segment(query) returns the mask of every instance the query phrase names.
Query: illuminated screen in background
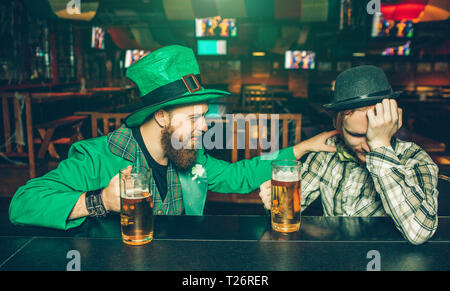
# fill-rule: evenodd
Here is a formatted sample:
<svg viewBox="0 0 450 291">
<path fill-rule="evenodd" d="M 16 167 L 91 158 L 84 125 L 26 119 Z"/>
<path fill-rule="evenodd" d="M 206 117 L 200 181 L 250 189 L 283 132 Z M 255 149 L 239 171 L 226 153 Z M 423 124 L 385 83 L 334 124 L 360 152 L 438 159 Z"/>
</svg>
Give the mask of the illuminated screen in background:
<svg viewBox="0 0 450 291">
<path fill-rule="evenodd" d="M 315 52 L 311 51 L 297 50 L 292 51 L 290 50 L 285 52 L 285 69 L 315 69 Z"/>
<path fill-rule="evenodd" d="M 384 19 L 382 14 L 376 13 L 373 18 L 373 23 L 371 37 L 388 37 L 409 38 L 413 38 L 413 23 L 409 20 L 403 20 L 399 21 L 389 20 Z"/>
<path fill-rule="evenodd" d="M 127 68 L 140 59 L 150 52 L 149 51 L 141 50 L 128 50 L 126 51 L 125 62 L 125 68 Z"/>
<path fill-rule="evenodd" d="M 92 37 L 91 46 L 92 48 L 101 49 L 103 50 L 105 47 L 105 42 L 104 38 L 105 34 L 103 29 L 100 27 L 94 27 L 96 26 L 92 27 Z"/>
<path fill-rule="evenodd" d="M 226 40 L 197 40 L 197 51 L 198 55 L 226 55 L 227 53 L 227 44 Z"/>
<path fill-rule="evenodd" d="M 195 18 L 196 30 L 196 37 L 236 37 L 237 35 L 236 19 L 232 18 L 223 18 L 220 16 L 214 16 L 216 17 L 202 18 Z"/>
<path fill-rule="evenodd" d="M 403 45 L 395 47 L 390 47 L 385 49 L 382 53 L 383 56 L 409 56 L 411 52 L 411 41 L 408 41 Z"/>
</svg>

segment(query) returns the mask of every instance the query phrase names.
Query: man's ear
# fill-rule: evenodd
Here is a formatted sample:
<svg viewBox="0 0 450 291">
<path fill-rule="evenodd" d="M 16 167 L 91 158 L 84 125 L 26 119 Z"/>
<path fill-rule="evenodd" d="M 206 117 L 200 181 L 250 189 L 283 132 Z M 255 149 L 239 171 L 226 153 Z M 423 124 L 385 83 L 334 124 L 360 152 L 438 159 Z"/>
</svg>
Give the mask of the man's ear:
<svg viewBox="0 0 450 291">
<path fill-rule="evenodd" d="M 154 113 L 154 118 L 157 124 L 162 128 L 169 126 L 170 122 L 170 116 L 168 112 L 163 109 L 160 109 Z"/>
</svg>

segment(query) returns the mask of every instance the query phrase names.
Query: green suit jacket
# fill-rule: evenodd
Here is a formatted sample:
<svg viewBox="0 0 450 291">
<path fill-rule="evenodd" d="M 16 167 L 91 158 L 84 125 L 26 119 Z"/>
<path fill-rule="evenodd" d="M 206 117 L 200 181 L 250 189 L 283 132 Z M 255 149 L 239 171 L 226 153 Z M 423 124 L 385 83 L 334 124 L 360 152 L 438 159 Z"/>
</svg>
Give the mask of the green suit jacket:
<svg viewBox="0 0 450 291">
<path fill-rule="evenodd" d="M 112 178 L 122 169 L 133 163 L 129 160 L 113 153 L 108 146 L 107 136 L 76 142 L 69 150 L 68 158 L 60 163 L 57 168 L 43 176 L 30 180 L 16 192 L 10 205 L 9 212 L 10 221 L 15 224 L 33 225 L 61 229 L 67 229 L 79 226 L 86 218 L 68 220 L 70 213 L 80 196 L 87 191 L 99 189 L 106 187 Z M 295 159 L 292 147 L 271 154 L 233 163 L 229 163 L 212 157 L 199 150 L 196 162 L 203 167 L 207 175 L 207 179 L 196 179 L 192 172 L 177 172 L 182 189 L 183 201 L 186 215 L 202 215 L 208 190 L 223 193 L 248 193 L 258 188 L 265 181 L 271 179 L 271 168 L 270 164 L 273 159 Z"/>
</svg>

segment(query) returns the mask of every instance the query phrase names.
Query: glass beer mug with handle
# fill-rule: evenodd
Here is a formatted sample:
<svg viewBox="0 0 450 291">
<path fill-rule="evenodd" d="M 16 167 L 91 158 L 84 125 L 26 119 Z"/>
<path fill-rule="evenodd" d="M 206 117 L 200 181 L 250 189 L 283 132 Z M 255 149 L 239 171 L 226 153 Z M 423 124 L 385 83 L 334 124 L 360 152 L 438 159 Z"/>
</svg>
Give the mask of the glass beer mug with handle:
<svg viewBox="0 0 450 291">
<path fill-rule="evenodd" d="M 143 245 L 153 240 L 153 227 L 154 223 L 153 210 L 153 196 L 150 190 L 150 180 L 151 172 L 144 168 L 133 168 L 132 173 L 128 174 L 120 170 L 119 178 L 120 190 L 121 212 L 121 229 L 123 242 L 130 245 Z"/>
<path fill-rule="evenodd" d="M 299 230 L 300 224 L 300 215 L 301 205 L 300 201 L 301 195 L 301 183 L 300 178 L 301 170 L 301 166 L 300 162 L 293 160 L 276 160 L 271 163 L 272 167 L 271 190 L 271 224 L 273 229 L 279 232 L 294 232 Z"/>
</svg>

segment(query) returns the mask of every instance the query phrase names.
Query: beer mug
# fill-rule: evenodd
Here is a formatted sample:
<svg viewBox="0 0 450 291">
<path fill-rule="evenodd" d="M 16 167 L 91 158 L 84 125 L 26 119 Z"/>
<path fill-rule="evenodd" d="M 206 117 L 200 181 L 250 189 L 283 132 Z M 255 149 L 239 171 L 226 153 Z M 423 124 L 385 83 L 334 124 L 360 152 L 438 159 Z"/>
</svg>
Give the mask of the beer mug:
<svg viewBox="0 0 450 291">
<path fill-rule="evenodd" d="M 300 200 L 301 196 L 301 183 L 300 178 L 301 170 L 301 166 L 300 162 L 293 160 L 276 160 L 271 163 L 272 167 L 271 190 L 271 224 L 273 229 L 279 232 L 294 232 L 299 230 L 300 224 L 300 216 L 301 204 Z"/>
<path fill-rule="evenodd" d="M 153 240 L 153 228 L 154 224 L 153 209 L 153 196 L 150 190 L 150 173 L 147 169 L 133 168 L 134 173 L 128 174 L 120 171 L 119 178 L 121 209 L 121 229 L 123 242 L 130 245 L 143 245 Z"/>
</svg>

